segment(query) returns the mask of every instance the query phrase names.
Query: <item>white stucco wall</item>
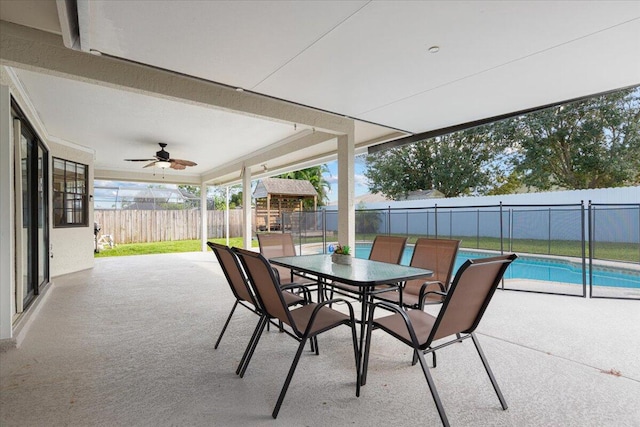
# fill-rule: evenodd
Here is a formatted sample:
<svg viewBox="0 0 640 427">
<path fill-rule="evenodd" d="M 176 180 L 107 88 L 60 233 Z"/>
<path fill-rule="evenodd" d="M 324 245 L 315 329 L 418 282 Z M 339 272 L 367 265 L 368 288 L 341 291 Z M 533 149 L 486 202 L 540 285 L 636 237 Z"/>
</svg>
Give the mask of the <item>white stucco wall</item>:
<svg viewBox="0 0 640 427">
<path fill-rule="evenodd" d="M 61 275 L 94 267 L 93 251 L 94 247 L 93 237 L 93 199 L 89 199 L 88 225 L 84 227 L 62 228 L 50 228 L 50 246 L 53 256 L 50 260 L 50 274 L 52 278 Z M 22 88 L 16 81 L 15 77 L 8 72 L 3 66 L 0 70 L 2 84 L 8 85 L 10 93 L 23 112 L 33 128 L 49 150 L 49 159 L 56 157 L 88 165 L 89 169 L 88 184 L 88 194 L 93 195 L 94 163 L 93 152 L 82 147 L 81 140 L 70 143 L 50 137 Z M 49 202 L 49 217 L 53 219 L 52 206 L 52 168 L 50 162 L 49 175 Z M 13 193 L 13 182 L 10 189 Z"/>
<path fill-rule="evenodd" d="M 82 227 L 52 228 L 50 241 L 53 255 L 50 261 L 51 276 L 53 277 L 94 267 L 93 202 L 91 198 L 89 202 L 88 219 L 88 227 Z M 93 154 L 84 151 L 80 151 L 70 147 L 49 141 L 50 156 L 88 165 L 89 169 L 88 184 L 88 194 L 93 196 Z"/>
</svg>

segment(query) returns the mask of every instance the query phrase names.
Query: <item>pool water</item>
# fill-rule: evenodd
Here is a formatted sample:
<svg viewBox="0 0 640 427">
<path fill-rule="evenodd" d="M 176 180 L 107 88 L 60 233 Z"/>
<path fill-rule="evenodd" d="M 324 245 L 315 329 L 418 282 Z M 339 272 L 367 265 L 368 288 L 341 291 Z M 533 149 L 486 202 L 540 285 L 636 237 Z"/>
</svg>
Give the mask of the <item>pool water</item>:
<svg viewBox="0 0 640 427">
<path fill-rule="evenodd" d="M 505 279 L 529 279 L 577 284 L 582 285 L 582 265 L 566 261 L 524 257 L 520 257 L 512 263 L 505 274 Z M 626 288 L 640 288 L 640 272 L 636 274 L 622 270 L 593 268 L 593 285 Z M 466 260 L 491 256 L 485 253 L 469 251 L 459 251 L 454 268 L 454 273 Z M 355 257 L 364 259 L 368 258 L 371 248 L 371 244 L 358 244 L 356 248 Z M 413 246 L 407 246 L 403 254 L 401 264 L 409 265 L 413 252 Z M 589 279 L 587 270 L 587 284 Z"/>
</svg>

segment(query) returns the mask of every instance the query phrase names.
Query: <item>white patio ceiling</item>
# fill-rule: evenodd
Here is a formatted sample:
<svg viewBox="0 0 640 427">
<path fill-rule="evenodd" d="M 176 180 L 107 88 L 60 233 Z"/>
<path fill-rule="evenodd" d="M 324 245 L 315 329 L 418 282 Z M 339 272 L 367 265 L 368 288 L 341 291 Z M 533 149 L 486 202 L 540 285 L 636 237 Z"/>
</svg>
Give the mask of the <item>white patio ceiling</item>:
<svg viewBox="0 0 640 427">
<path fill-rule="evenodd" d="M 159 1 L 78 1 L 79 48 L 226 85 L 357 119 L 356 140 L 360 147 L 407 134 L 415 134 L 640 83 L 640 1 L 565 1 L 549 2 L 527 1 L 386 2 L 382 1 L 243 1 L 239 2 Z M 123 162 L 123 158 L 146 157 L 157 151 L 157 142 L 166 142 L 173 157 L 195 160 L 199 166 L 175 173 L 181 180 L 223 182 L 238 179 L 239 168 L 230 172 L 229 166 L 245 161 L 257 175 L 265 163 L 271 172 L 297 164 L 315 164 L 335 156 L 336 141 L 319 139 L 296 146 L 296 142 L 314 133 L 311 125 L 295 125 L 295 120 L 274 120 L 101 86 L 17 67 L 13 68 L 50 136 L 95 150 L 97 176 L 152 178 L 153 168 L 141 170 L 142 164 Z M 2 19 L 53 33 L 65 31 L 52 25 L 53 2 L 1 2 Z M 439 46 L 439 53 L 429 53 L 430 46 Z"/>
</svg>

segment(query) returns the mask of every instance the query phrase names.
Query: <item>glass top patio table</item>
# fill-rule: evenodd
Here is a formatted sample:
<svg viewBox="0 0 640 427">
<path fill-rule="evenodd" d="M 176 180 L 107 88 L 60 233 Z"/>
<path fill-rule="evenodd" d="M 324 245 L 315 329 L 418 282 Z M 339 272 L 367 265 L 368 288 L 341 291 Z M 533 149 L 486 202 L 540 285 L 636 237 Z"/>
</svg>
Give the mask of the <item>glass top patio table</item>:
<svg viewBox="0 0 640 427">
<path fill-rule="evenodd" d="M 362 299 L 360 321 L 359 352 L 359 375 L 362 374 L 363 349 L 364 339 L 366 335 L 368 306 L 377 285 L 397 285 L 406 280 L 432 276 L 434 272 L 430 270 L 363 259 L 353 258 L 350 265 L 337 264 L 332 262 L 331 255 L 325 254 L 308 255 L 281 257 L 275 257 L 268 260 L 273 264 L 281 266 L 318 277 L 318 299 L 322 298 L 322 280 L 329 281 L 336 281 L 358 287 Z"/>
<path fill-rule="evenodd" d="M 433 276 L 433 272 L 429 270 L 402 265 L 386 263 L 363 259 L 353 258 L 351 266 L 331 262 L 331 256 L 327 254 L 319 254 L 315 255 L 307 255 L 271 258 L 269 262 L 323 278 L 361 287 L 370 287 L 383 284 L 395 283 L 411 279 Z"/>
</svg>

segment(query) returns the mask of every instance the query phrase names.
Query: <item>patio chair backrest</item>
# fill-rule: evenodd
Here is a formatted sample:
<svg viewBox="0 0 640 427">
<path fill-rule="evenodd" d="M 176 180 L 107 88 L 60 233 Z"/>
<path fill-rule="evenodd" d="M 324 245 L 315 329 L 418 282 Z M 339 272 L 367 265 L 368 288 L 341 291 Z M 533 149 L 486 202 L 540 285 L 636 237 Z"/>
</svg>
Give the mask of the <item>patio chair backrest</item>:
<svg viewBox="0 0 640 427">
<path fill-rule="evenodd" d="M 411 266 L 426 269 L 433 271 L 433 276 L 426 280 L 440 282 L 444 285 L 446 290 L 451 282 L 451 278 L 458 250 L 460 244 L 460 240 L 420 238 L 415 243 L 414 250 L 410 264 Z M 404 288 L 404 292 L 417 295 L 425 279 L 416 279 L 407 281 Z"/>
<path fill-rule="evenodd" d="M 251 303 L 257 308 L 257 302 L 247 282 L 246 278 L 239 262 L 236 256 L 230 248 L 224 245 L 211 242 L 207 242 L 207 244 L 212 250 L 216 256 L 234 295 L 237 299 Z"/>
<path fill-rule="evenodd" d="M 268 259 L 275 257 L 288 256 L 296 256 L 295 247 L 291 233 L 261 233 L 257 235 L 261 254 Z"/>
<path fill-rule="evenodd" d="M 270 259 L 275 257 L 290 256 L 296 256 L 295 247 L 291 233 L 261 233 L 257 235 L 259 244 L 260 252 L 265 258 Z M 274 265 L 272 267 L 276 269 L 280 276 L 281 280 L 286 281 L 293 278 L 290 270 L 284 267 Z"/>
<path fill-rule="evenodd" d="M 277 318 L 295 329 L 295 327 L 291 318 L 280 287 L 269 262 L 262 254 L 238 248 L 233 248 L 233 250 L 238 256 L 249 278 L 250 285 L 252 286 L 255 293 L 261 306 L 270 317 Z"/>
<path fill-rule="evenodd" d="M 375 237 L 368 260 L 378 261 L 395 264 L 399 264 L 401 260 L 406 243 L 408 237 L 388 236 L 384 236 L 380 235 Z"/>
<path fill-rule="evenodd" d="M 435 340 L 459 333 L 470 333 L 474 331 L 481 319 L 507 268 L 513 260 L 518 257 L 514 254 L 496 257 L 468 260 L 460 267 L 448 292 L 428 339 L 428 344 Z"/>
</svg>

